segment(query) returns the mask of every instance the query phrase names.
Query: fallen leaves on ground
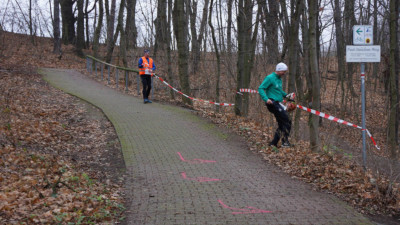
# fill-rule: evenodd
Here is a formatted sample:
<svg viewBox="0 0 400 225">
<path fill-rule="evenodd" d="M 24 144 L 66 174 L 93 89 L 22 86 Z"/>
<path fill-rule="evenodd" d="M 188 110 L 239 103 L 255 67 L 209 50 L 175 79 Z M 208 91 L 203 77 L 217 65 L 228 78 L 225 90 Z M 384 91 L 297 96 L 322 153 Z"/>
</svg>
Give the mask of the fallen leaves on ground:
<svg viewBox="0 0 400 225">
<path fill-rule="evenodd" d="M 88 174 L 79 172 L 71 164 L 59 159 L 58 157 L 35 153 L 26 149 L 16 148 L 12 146 L 6 146 L 1 148 L 0 152 L 1 156 L 1 174 L 0 178 L 1 184 L 0 198 L 1 224 L 15 223 L 22 224 L 42 223 L 66 223 L 70 222 L 77 223 L 97 223 L 111 220 L 118 216 L 123 209 L 123 205 L 118 201 L 119 197 L 114 187 L 106 187 L 90 178 Z"/>
<path fill-rule="evenodd" d="M 51 87 L 38 75 L 30 68 L 22 68 L 18 65 L 0 65 L 0 205 L 0 224 L 49 224 L 60 223 L 89 224 L 114 223 L 118 222 L 124 209 L 121 194 L 121 185 L 118 181 L 118 173 L 113 173 L 112 169 L 107 170 L 111 161 L 106 157 L 109 150 L 113 159 L 123 164 L 122 158 L 118 159 L 119 143 L 112 124 L 105 119 L 89 116 L 88 108 L 73 97 Z M 110 152 L 116 150 L 117 154 Z"/>
</svg>

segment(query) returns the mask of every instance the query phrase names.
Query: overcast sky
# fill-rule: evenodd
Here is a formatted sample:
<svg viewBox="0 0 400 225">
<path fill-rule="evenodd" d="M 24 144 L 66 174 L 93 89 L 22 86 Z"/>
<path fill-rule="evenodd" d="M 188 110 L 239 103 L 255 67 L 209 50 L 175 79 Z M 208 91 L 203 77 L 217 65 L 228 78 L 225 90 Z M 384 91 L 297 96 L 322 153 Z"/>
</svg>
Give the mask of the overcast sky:
<svg viewBox="0 0 400 225">
<path fill-rule="evenodd" d="M 27 24 L 28 18 L 29 1 L 25 0 L 0 0 L 0 20 L 4 30 L 22 33 L 29 34 L 29 29 Z M 149 41 L 152 38 L 154 38 L 154 25 L 152 22 L 156 17 L 157 0 L 149 0 L 145 1 L 137 1 L 136 12 L 136 25 L 139 33 L 138 44 L 142 45 Z M 53 0 L 32 0 L 36 3 L 33 8 L 33 13 L 34 23 L 37 27 L 36 32 L 38 36 L 44 36 L 48 37 L 52 36 L 51 11 L 50 6 L 53 7 Z M 328 0 L 322 0 L 322 2 L 325 6 L 322 15 L 323 23 L 331 23 L 331 16 L 325 16 L 331 14 L 330 4 Z M 323 42 L 329 41 L 331 37 L 332 26 L 329 25 L 323 32 L 322 37 Z M 202 15 L 203 1 L 199 1 L 198 10 L 198 28 L 200 25 L 200 20 Z M 93 29 L 94 10 L 90 15 L 90 32 L 93 33 L 94 27 Z M 224 5 L 222 8 L 223 12 L 223 24 L 225 21 L 226 9 Z M 89 8 L 92 8 L 94 0 L 90 0 Z M 117 0 L 117 14 L 118 11 L 120 0 Z M 102 33 L 104 41 L 105 34 L 104 29 Z M 213 13 L 214 18 L 217 13 Z M 235 15 L 232 19 L 236 20 Z M 217 22 L 214 21 L 215 27 Z M 237 26 L 234 21 L 234 26 Z"/>
</svg>

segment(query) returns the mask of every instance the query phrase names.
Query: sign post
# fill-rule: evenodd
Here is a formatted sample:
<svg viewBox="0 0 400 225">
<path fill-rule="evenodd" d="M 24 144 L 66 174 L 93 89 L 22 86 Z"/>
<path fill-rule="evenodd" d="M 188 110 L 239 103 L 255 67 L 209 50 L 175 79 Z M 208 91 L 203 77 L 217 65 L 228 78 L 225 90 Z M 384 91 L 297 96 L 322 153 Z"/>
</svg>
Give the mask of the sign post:
<svg viewBox="0 0 400 225">
<path fill-rule="evenodd" d="M 364 170 L 366 170 L 366 128 L 365 109 L 365 62 L 362 62 L 361 65 L 361 90 L 362 114 L 362 140 L 363 144 L 362 147 L 363 165 Z"/>
<path fill-rule="evenodd" d="M 362 137 L 363 145 L 362 149 L 363 163 L 363 167 L 366 171 L 366 130 L 365 107 L 365 62 L 380 62 L 380 54 L 381 50 L 379 45 L 373 45 L 373 25 L 354 25 L 353 28 L 353 45 L 346 46 L 346 62 L 361 62 L 361 91 L 362 113 Z"/>
</svg>

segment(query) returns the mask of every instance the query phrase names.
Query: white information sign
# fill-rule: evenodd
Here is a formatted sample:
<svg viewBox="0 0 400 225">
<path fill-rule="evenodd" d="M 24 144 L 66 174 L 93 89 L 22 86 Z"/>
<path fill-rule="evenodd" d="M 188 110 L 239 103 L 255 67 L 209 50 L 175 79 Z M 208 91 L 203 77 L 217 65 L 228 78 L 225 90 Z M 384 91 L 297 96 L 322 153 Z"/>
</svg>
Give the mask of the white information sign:
<svg viewBox="0 0 400 225">
<path fill-rule="evenodd" d="M 346 48 L 346 62 L 380 62 L 381 60 L 381 49 L 380 45 L 363 46 L 347 45 Z"/>
<path fill-rule="evenodd" d="M 373 26 L 371 25 L 356 25 L 354 26 L 353 27 L 353 44 L 356 45 L 373 45 Z"/>
</svg>

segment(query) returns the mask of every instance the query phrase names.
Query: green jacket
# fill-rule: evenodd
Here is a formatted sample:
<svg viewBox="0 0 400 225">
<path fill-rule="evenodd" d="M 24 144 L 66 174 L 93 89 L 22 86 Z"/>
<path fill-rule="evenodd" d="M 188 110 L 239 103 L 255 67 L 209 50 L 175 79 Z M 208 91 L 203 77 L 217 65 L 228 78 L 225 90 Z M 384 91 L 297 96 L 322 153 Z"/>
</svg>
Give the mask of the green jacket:
<svg viewBox="0 0 400 225">
<path fill-rule="evenodd" d="M 267 76 L 259 87 L 258 91 L 263 101 L 267 102 L 268 99 L 270 99 L 281 102 L 283 99 L 287 94 L 287 93 L 283 91 L 282 86 L 282 82 L 281 77 L 274 72 Z"/>
</svg>

